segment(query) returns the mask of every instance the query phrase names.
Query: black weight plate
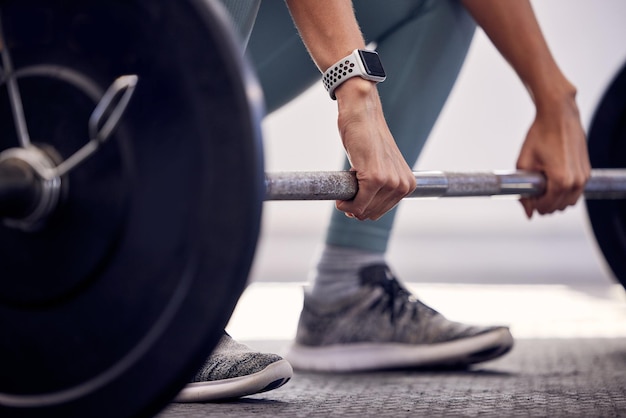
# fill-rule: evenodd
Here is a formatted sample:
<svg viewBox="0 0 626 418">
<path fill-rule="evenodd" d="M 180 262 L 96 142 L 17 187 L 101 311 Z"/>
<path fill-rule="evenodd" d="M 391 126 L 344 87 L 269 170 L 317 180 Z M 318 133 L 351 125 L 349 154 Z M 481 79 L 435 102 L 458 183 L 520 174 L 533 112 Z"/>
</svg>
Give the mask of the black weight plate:
<svg viewBox="0 0 626 418">
<path fill-rule="evenodd" d="M 0 416 L 45 416 L 116 417 L 152 415 L 166 405 L 193 375 L 216 344 L 245 285 L 258 237 L 263 189 L 263 171 L 260 138 L 260 105 L 248 93 L 260 91 L 242 57 L 223 10 L 216 4 L 201 0 L 59 0 L 2 0 L 0 10 L 6 42 L 15 69 L 31 141 L 66 158 L 88 141 L 87 119 L 104 90 L 120 75 L 137 74 L 140 80 L 118 131 L 96 154 L 69 174 L 63 203 L 42 229 L 31 233 L 0 225 Z M 18 146 L 5 79 L 0 80 L 0 150 Z"/>
<path fill-rule="evenodd" d="M 626 63 L 616 75 L 605 92 L 594 114 L 588 136 L 590 160 L 593 168 L 626 168 Z M 586 200 L 588 214 L 597 243 L 616 278 L 626 288 L 626 200 Z"/>
<path fill-rule="evenodd" d="M 65 183 L 62 209 L 51 218 L 46 228 L 25 234 L 21 229 L 3 227 L 0 237 L 0 253 L 4 255 L 0 267 L 0 277 L 19 277 L 21 280 L 3 280 L 0 286 L 0 303 L 9 306 L 33 308 L 37 306 L 46 306 L 67 296 L 89 282 L 91 275 L 108 262 L 108 255 L 113 252 L 124 222 L 129 190 L 125 181 L 124 166 L 128 166 L 129 151 L 122 147 L 130 142 L 127 136 L 122 140 L 102 148 L 98 157 L 78 169 Z M 60 156 L 66 157 L 85 144 L 88 134 L 86 121 L 102 93 L 99 87 L 90 79 L 83 89 L 77 74 L 61 79 L 56 76 L 56 66 L 48 65 L 36 68 L 32 67 L 18 73 L 18 81 L 32 141 L 48 148 L 53 147 Z M 0 108 L 2 149 L 17 146 L 16 137 L 7 91 L 4 85 L 0 92 Z M 124 134 L 122 129 L 118 134 L 121 139 Z"/>
</svg>

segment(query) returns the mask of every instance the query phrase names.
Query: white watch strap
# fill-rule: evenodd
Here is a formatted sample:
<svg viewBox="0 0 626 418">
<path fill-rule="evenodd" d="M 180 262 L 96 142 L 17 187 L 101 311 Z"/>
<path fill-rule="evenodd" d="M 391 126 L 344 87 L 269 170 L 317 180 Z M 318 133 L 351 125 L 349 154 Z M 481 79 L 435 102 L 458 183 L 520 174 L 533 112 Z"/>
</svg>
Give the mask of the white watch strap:
<svg viewBox="0 0 626 418">
<path fill-rule="evenodd" d="M 358 50 L 354 50 L 351 54 L 343 58 L 327 69 L 324 74 L 322 80 L 324 85 L 330 96 L 334 101 L 336 99 L 334 92 L 337 87 L 350 78 L 363 75 L 364 73 L 359 64 Z"/>
</svg>

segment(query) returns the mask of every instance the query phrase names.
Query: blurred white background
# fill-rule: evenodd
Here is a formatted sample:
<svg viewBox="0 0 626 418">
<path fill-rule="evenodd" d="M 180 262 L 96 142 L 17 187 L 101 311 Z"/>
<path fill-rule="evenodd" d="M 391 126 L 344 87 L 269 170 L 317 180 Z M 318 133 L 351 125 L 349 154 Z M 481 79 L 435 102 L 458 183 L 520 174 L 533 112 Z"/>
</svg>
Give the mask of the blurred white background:
<svg viewBox="0 0 626 418">
<path fill-rule="evenodd" d="M 460 199 L 418 200 L 405 201 L 400 208 L 388 254 L 392 267 L 404 281 L 421 282 L 532 283 L 609 283 L 612 279 L 592 236 L 583 202 L 566 212 L 527 221 L 518 202 L 510 199 L 464 198 Z M 514 168 L 518 151 L 533 116 L 532 104 L 525 90 L 507 63 L 503 60 L 482 31 L 478 30 L 457 83 L 415 168 L 419 170 L 485 170 Z M 610 80 L 626 59 L 626 3 L 622 0 L 553 0 L 549 1 L 532 1 L 535 11 L 557 61 L 578 90 L 579 105 L 584 125 L 588 127 L 597 103 Z M 263 123 L 266 171 L 317 170 L 337 170 L 342 166 L 343 152 L 336 129 L 336 103 L 328 98 L 320 82 L 287 106 L 268 116 Z M 263 228 L 251 276 L 251 281 L 305 281 L 313 258 L 323 240 L 329 214 L 334 208 L 333 202 L 268 202 L 264 204 Z"/>
</svg>

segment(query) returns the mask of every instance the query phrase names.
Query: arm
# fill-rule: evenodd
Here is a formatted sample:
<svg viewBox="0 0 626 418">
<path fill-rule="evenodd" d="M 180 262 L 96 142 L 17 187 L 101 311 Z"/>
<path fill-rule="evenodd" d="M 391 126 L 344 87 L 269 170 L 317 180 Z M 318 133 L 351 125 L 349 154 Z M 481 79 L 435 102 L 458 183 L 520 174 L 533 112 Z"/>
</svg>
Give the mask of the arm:
<svg viewBox="0 0 626 418">
<path fill-rule="evenodd" d="M 416 186 L 415 179 L 410 168 L 399 151 L 385 121 L 380 100 L 375 83 L 355 77 L 340 85 L 335 92 L 338 108 L 338 129 L 352 169 L 356 171 L 359 188 L 356 197 L 350 201 L 337 201 L 337 208 L 350 216 L 360 219 L 377 219 L 393 207 Z M 351 1 L 287 0 L 289 10 L 303 40 L 313 60 L 322 72 L 356 48 L 364 48 L 365 44 L 353 11 Z"/>
<path fill-rule="evenodd" d="M 483 29 L 503 56 L 512 66 L 526 87 L 536 107 L 535 119 L 528 132 L 517 161 L 517 168 L 544 172 L 548 180 L 546 193 L 541 197 L 521 200 L 529 219 L 535 210 L 542 214 L 564 209 L 569 205 L 574 205 L 583 191 L 584 185 L 590 174 L 590 168 L 585 137 L 575 100 L 576 90 L 559 69 L 544 39 L 529 2 L 524 0 L 507 1 L 497 0 L 463 0 L 464 5 Z"/>
</svg>

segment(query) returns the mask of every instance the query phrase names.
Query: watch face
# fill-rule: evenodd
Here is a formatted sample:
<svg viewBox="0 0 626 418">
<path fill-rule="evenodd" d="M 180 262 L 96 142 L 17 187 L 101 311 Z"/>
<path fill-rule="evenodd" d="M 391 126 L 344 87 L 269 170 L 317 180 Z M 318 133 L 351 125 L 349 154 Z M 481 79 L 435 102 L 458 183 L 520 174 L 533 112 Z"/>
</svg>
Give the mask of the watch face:
<svg viewBox="0 0 626 418">
<path fill-rule="evenodd" d="M 368 75 L 379 77 L 386 77 L 386 75 L 379 57 L 377 53 L 375 52 L 363 50 L 359 50 L 360 55 L 366 71 Z"/>
</svg>

